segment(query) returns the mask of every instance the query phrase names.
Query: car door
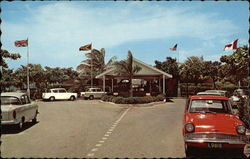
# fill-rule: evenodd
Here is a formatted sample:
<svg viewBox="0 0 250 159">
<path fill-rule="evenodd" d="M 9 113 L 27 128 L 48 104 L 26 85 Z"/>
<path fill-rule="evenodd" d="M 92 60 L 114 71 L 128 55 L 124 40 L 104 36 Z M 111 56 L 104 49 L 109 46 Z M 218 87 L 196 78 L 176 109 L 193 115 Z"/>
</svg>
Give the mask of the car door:
<svg viewBox="0 0 250 159">
<path fill-rule="evenodd" d="M 27 95 L 23 95 L 22 94 L 21 99 L 22 104 L 20 109 L 21 111 L 20 110 L 20 115 L 25 117 L 25 122 L 31 120 L 34 114 L 33 111 L 34 113 L 34 106 L 32 106 L 31 102 L 28 96 Z"/>
<path fill-rule="evenodd" d="M 102 94 L 101 89 L 96 89 L 96 98 L 101 98 Z"/>
</svg>

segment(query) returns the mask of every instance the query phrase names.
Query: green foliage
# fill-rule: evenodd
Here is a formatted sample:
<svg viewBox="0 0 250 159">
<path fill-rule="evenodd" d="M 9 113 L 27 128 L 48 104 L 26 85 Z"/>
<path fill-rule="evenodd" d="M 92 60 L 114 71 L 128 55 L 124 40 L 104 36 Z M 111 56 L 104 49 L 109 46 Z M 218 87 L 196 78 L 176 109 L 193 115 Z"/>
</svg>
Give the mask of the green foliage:
<svg viewBox="0 0 250 159">
<path fill-rule="evenodd" d="M 95 76 L 103 72 L 109 68 L 116 60 L 116 56 L 111 57 L 107 63 L 105 65 L 105 50 L 103 47 L 101 50 L 93 49 L 92 52 L 87 53 L 84 55 L 88 58 L 85 60 L 83 60 L 81 64 L 77 66 L 77 70 L 81 71 L 81 74 L 86 75 L 91 75 L 91 64 L 92 66 L 92 72 L 93 76 Z"/>
<path fill-rule="evenodd" d="M 165 98 L 165 96 L 163 95 L 159 95 L 155 97 L 151 96 L 137 97 L 125 97 L 117 96 L 119 97 L 113 96 L 103 95 L 101 99 L 102 101 L 111 102 L 118 104 L 141 104 L 155 102 L 163 101 Z"/>
<path fill-rule="evenodd" d="M 21 55 L 17 53 L 11 53 L 6 50 L 1 49 L 0 56 L 0 66 L 2 66 L 4 68 L 8 68 L 8 66 L 4 59 L 5 58 L 6 58 L 10 59 L 15 60 L 22 57 L 21 56 Z"/>
<path fill-rule="evenodd" d="M 174 76 L 173 77 L 173 78 L 177 77 L 178 79 L 179 75 L 179 69 L 178 65 L 176 61 L 177 60 L 170 57 L 167 57 L 165 61 L 161 62 L 157 60 L 155 62 L 156 65 L 155 66 L 156 68 L 161 70 Z"/>
<path fill-rule="evenodd" d="M 128 77 L 130 85 L 130 97 L 134 97 L 133 96 L 132 79 L 135 73 L 139 72 L 142 68 L 141 67 L 137 65 L 133 66 L 133 59 L 132 52 L 130 51 L 128 51 L 128 55 L 126 60 L 118 61 L 114 63 L 114 65 L 116 69 L 116 74 L 126 76 Z"/>
<path fill-rule="evenodd" d="M 249 48 L 246 46 L 242 46 L 244 47 L 240 47 L 231 55 L 226 55 L 221 57 L 220 60 L 223 64 L 222 68 L 221 69 L 221 76 L 225 81 L 229 81 L 235 84 L 238 84 L 238 81 L 242 81 L 242 79 L 244 79 L 248 77 L 249 73 Z"/>
<path fill-rule="evenodd" d="M 250 105 L 249 100 L 250 99 L 241 98 L 241 101 L 239 105 L 238 104 L 239 117 L 245 124 L 248 128 L 249 130 L 250 126 L 250 110 L 249 103 Z"/>
</svg>

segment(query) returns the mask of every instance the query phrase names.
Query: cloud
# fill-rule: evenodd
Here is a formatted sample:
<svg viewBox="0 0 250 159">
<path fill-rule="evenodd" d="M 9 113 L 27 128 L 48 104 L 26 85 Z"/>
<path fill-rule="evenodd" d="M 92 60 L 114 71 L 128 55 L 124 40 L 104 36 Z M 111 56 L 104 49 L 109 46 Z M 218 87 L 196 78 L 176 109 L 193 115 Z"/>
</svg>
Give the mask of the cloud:
<svg viewBox="0 0 250 159">
<path fill-rule="evenodd" d="M 78 48 L 82 45 L 92 42 L 95 48 L 112 48 L 128 42 L 153 39 L 159 39 L 164 38 L 168 39 L 182 37 L 196 38 L 207 41 L 222 37 L 227 37 L 231 35 L 239 29 L 229 20 L 217 18 L 216 14 L 212 13 L 197 14 L 193 8 L 189 7 L 169 7 L 157 5 L 149 5 L 149 3 L 108 3 L 108 5 L 92 5 L 86 2 L 58 2 L 34 7 L 26 5 L 25 9 L 30 13 L 28 17 L 23 17 L 23 22 L 16 23 L 7 19 L 2 24 L 3 40 L 7 43 L 13 43 L 13 40 L 29 37 L 34 59 L 42 57 L 49 60 L 47 62 L 59 62 L 50 60 L 56 58 L 69 64 L 68 58 L 71 57 L 78 60 L 77 62 L 81 62 L 82 55 L 78 53 Z"/>
</svg>

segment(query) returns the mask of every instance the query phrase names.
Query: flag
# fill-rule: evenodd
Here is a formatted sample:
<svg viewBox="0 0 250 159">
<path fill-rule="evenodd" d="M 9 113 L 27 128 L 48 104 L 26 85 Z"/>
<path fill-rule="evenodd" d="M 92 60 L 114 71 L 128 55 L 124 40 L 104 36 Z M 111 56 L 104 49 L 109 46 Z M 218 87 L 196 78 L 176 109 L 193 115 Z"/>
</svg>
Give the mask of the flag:
<svg viewBox="0 0 250 159">
<path fill-rule="evenodd" d="M 177 49 L 177 43 L 176 46 L 175 44 L 173 48 L 170 48 L 171 51 L 176 51 Z"/>
<path fill-rule="evenodd" d="M 28 45 L 28 39 L 26 40 L 19 40 L 14 42 L 16 43 L 14 43 L 16 47 L 27 47 Z"/>
<path fill-rule="evenodd" d="M 92 48 L 92 42 L 91 44 L 85 45 L 80 47 L 79 50 L 80 51 L 85 51 L 93 49 Z"/>
<path fill-rule="evenodd" d="M 236 50 L 237 48 L 237 43 L 238 39 L 236 39 L 236 40 L 229 44 L 225 45 L 224 50 L 224 51 L 231 50 Z"/>
</svg>

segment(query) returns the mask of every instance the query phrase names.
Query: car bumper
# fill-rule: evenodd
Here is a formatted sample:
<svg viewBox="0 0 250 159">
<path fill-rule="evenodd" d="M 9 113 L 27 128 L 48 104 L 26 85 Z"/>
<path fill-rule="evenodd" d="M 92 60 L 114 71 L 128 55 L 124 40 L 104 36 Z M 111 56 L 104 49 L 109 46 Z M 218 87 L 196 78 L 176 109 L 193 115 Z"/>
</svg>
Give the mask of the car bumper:
<svg viewBox="0 0 250 159">
<path fill-rule="evenodd" d="M 20 123 L 16 120 L 11 120 L 7 121 L 1 121 L 1 125 L 14 125 Z"/>
<path fill-rule="evenodd" d="M 247 136 L 241 135 L 236 135 L 217 133 L 189 133 L 191 134 L 186 134 L 184 138 L 185 143 L 192 146 L 205 147 L 209 146 L 208 145 L 208 143 L 219 143 L 224 145 L 222 146 L 226 148 L 237 147 L 241 147 L 248 143 L 248 141 Z"/>
</svg>

